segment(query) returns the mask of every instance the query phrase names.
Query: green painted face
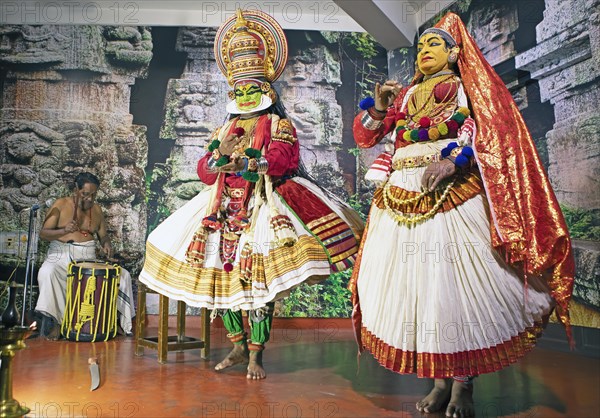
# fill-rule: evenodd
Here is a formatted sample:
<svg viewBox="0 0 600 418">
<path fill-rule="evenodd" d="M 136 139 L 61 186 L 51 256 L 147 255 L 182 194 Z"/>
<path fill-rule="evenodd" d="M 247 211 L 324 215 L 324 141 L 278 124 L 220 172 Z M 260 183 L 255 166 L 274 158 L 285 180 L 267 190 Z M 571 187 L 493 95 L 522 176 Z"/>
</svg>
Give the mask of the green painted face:
<svg viewBox="0 0 600 418">
<path fill-rule="evenodd" d="M 449 68 L 448 57 L 451 51 L 446 45 L 445 42 L 439 35 L 432 33 L 427 33 L 419 39 L 417 50 L 417 64 L 420 71 L 427 76 Z"/>
<path fill-rule="evenodd" d="M 261 101 L 262 92 L 260 86 L 253 82 L 249 82 L 249 83 L 241 85 L 236 86 L 234 91 L 235 95 L 235 99 L 237 106 L 240 110 L 252 110 L 260 105 Z"/>
</svg>

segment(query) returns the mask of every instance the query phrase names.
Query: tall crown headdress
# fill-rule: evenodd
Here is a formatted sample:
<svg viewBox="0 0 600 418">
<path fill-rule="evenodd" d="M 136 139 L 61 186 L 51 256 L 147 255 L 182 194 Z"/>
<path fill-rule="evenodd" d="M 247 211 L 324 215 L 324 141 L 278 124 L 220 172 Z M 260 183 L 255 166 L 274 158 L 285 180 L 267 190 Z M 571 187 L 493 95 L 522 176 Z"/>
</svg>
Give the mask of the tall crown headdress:
<svg viewBox="0 0 600 418">
<path fill-rule="evenodd" d="M 230 86 L 234 86 L 236 82 L 251 79 L 265 80 L 269 82 L 275 81 L 284 70 L 288 56 L 287 41 L 282 28 L 270 15 L 257 10 L 242 11 L 238 9 L 235 16 L 230 17 L 217 31 L 214 46 L 214 52 L 219 68 L 226 77 Z"/>
</svg>

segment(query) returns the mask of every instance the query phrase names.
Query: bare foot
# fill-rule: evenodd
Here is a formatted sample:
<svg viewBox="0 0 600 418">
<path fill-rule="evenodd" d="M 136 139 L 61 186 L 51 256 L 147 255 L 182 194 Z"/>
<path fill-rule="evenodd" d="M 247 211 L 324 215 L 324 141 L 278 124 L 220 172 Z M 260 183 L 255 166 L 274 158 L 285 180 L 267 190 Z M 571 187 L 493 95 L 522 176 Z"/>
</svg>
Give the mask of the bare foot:
<svg viewBox="0 0 600 418">
<path fill-rule="evenodd" d="M 245 344 L 235 344 L 231 352 L 219 363 L 215 366 L 215 370 L 219 371 L 237 364 L 244 364 L 248 363 L 249 354 L 248 353 L 247 345 Z"/>
<path fill-rule="evenodd" d="M 452 379 L 434 379 L 434 387 L 428 395 L 416 404 L 416 409 L 421 412 L 426 413 L 431 413 L 439 411 L 448 400 L 449 400 L 452 386 Z"/>
<path fill-rule="evenodd" d="M 445 413 L 446 417 L 461 418 L 475 417 L 473 401 L 473 384 L 468 384 L 458 381 L 454 381 L 452 385 L 451 398 Z"/>
<path fill-rule="evenodd" d="M 250 353 L 248 369 L 247 370 L 247 379 L 256 380 L 262 379 L 266 378 L 266 373 L 263 367 L 262 360 L 262 351 L 251 351 Z"/>
<path fill-rule="evenodd" d="M 56 324 L 52 326 L 52 327 L 46 336 L 46 339 L 50 341 L 58 341 L 61 337 L 61 330 L 60 325 Z"/>
</svg>

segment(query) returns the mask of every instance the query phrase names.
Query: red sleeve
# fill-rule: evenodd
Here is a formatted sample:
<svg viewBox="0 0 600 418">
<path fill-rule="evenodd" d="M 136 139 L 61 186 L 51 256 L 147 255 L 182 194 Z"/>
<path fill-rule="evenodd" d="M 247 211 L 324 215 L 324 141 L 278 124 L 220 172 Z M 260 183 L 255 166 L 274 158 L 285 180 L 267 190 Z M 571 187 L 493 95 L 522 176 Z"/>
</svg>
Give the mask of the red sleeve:
<svg viewBox="0 0 600 418">
<path fill-rule="evenodd" d="M 408 89 L 404 88 L 394 102 L 393 106 L 389 107 L 386 115 L 381 126 L 375 130 L 366 129 L 362 124 L 361 119 L 366 110 L 361 112 L 355 117 L 353 125 L 353 133 L 356 144 L 361 148 L 368 148 L 372 147 L 381 141 L 382 138 L 392 131 L 397 120 L 396 116 L 400 111 L 404 97 Z"/>
<path fill-rule="evenodd" d="M 292 144 L 288 142 L 278 141 L 272 141 L 269 146 L 268 150 L 264 156 L 268 163 L 268 169 L 267 174 L 271 176 L 282 176 L 286 174 L 290 174 L 298 168 L 299 160 L 299 145 L 297 140 Z"/>
<path fill-rule="evenodd" d="M 217 179 L 218 173 L 210 171 L 208 168 L 208 160 L 211 156 L 211 152 L 207 152 L 198 162 L 197 167 L 197 172 L 199 177 L 201 181 L 207 185 L 211 185 L 215 183 L 216 179 Z"/>
<path fill-rule="evenodd" d="M 369 148 L 374 146 L 381 141 L 381 139 L 391 131 L 395 121 L 395 108 L 389 108 L 382 125 L 377 130 L 371 130 L 364 127 L 361 120 L 366 110 L 362 111 L 355 117 L 353 125 L 353 133 L 356 144 L 361 148 Z"/>
</svg>

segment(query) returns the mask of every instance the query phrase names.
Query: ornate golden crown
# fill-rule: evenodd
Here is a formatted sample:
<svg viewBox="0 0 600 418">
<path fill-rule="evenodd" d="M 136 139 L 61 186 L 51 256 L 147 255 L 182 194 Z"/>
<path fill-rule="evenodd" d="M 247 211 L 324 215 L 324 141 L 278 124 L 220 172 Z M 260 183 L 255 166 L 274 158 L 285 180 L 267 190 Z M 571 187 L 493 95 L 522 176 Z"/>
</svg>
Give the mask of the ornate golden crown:
<svg viewBox="0 0 600 418">
<path fill-rule="evenodd" d="M 277 79 L 283 71 L 287 60 L 287 42 L 282 28 L 271 16 L 256 10 L 242 11 L 238 9 L 236 15 L 228 19 L 219 29 L 216 34 L 214 50 L 216 59 L 220 69 L 227 78 L 229 85 L 233 86 L 238 81 L 250 79 L 262 79 L 271 82 Z"/>
</svg>

